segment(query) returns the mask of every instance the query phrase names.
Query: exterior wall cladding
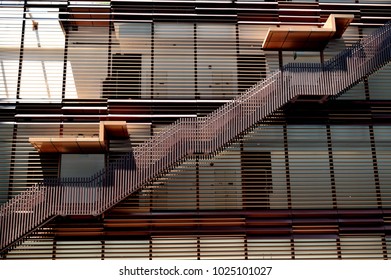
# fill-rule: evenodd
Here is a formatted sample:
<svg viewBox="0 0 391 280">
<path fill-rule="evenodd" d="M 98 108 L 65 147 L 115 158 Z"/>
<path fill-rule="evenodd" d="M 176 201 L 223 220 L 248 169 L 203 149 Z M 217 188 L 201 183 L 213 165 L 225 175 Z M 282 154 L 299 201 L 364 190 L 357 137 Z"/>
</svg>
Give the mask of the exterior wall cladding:
<svg viewBox="0 0 391 280">
<path fill-rule="evenodd" d="M 131 150 L 179 118 L 205 116 L 290 62 L 323 63 L 381 26 L 391 19 L 391 2 L 387 0 L 332 0 L 279 2 L 255 0 L 189 1 L 26 1 L 0 1 L 0 205 L 5 203 L 26 189 L 49 177 L 78 177 L 89 176 Z M 66 258 L 123 259 L 385 259 L 391 258 L 391 65 L 387 64 L 338 97 L 321 99 L 300 96 L 289 102 L 212 156 L 192 155 L 100 215 L 70 215 L 56 217 L 32 232 L 2 254 L 3 259 L 62 259 Z M 261 46 L 269 27 L 292 25 L 321 27 L 331 13 L 355 15 L 341 38 L 331 39 L 323 50 L 263 50 Z M 126 121 L 129 139 L 110 139 L 107 150 L 70 150 L 66 153 L 39 153 L 29 141 L 29 137 L 88 137 L 99 134 L 99 121 Z"/>
</svg>

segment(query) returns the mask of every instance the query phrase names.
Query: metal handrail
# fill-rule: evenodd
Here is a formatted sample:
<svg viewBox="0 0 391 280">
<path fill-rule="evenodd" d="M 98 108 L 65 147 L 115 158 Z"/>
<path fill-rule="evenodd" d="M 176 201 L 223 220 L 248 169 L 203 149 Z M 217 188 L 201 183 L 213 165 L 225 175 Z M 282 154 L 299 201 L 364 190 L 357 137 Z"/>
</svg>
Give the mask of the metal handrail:
<svg viewBox="0 0 391 280">
<path fill-rule="evenodd" d="M 282 69 L 256 84 L 237 97 L 206 116 L 197 118 L 181 118 L 134 149 L 131 153 L 112 163 L 108 167 L 89 178 L 48 178 L 31 187 L 0 206 L 0 251 L 5 249 L 48 220 L 59 215 L 98 215 L 119 202 L 157 177 L 167 172 L 175 165 L 194 154 L 210 156 L 221 150 L 239 136 L 271 114 L 298 94 L 303 95 L 337 96 L 380 68 L 391 60 L 391 25 L 387 24 L 323 64 L 315 63 L 294 63 L 285 65 Z"/>
</svg>

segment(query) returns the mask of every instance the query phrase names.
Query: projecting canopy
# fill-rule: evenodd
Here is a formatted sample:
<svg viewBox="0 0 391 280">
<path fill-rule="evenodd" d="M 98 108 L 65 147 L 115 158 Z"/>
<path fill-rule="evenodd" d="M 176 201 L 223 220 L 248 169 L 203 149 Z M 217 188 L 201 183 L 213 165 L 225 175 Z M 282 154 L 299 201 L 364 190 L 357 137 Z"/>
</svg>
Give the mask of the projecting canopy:
<svg viewBox="0 0 391 280">
<path fill-rule="evenodd" d="M 322 27 L 300 26 L 291 25 L 287 26 L 269 28 L 263 43 L 262 48 L 265 50 L 301 50 L 316 51 L 324 49 L 330 40 L 334 38 L 340 38 L 343 34 L 350 23 L 353 21 L 354 15 L 346 14 L 330 14 L 330 16 Z"/>
<path fill-rule="evenodd" d="M 107 147 L 107 141 L 110 139 L 125 139 L 129 137 L 127 127 L 125 121 L 101 121 L 99 129 L 99 134 L 95 136 L 86 136 L 82 135 L 74 136 L 52 137 L 39 137 L 29 138 L 29 142 L 33 145 L 36 150 L 41 153 L 97 153 L 106 151 Z"/>
</svg>

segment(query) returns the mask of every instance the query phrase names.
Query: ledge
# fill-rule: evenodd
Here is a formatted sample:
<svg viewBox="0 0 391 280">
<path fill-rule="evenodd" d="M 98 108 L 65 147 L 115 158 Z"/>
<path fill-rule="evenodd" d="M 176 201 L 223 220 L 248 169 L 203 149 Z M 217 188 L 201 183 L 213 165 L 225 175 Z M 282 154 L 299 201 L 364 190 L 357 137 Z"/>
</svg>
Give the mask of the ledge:
<svg viewBox="0 0 391 280">
<path fill-rule="evenodd" d="M 29 138 L 29 141 L 39 153 L 101 153 L 107 151 L 107 144 L 109 139 L 127 139 L 129 136 L 127 129 L 126 122 L 122 121 L 101 121 L 99 128 L 99 135 L 88 137 L 79 136 L 49 137 L 35 137 Z"/>
<path fill-rule="evenodd" d="M 323 50 L 330 40 L 334 38 L 340 38 L 354 18 L 354 15 L 348 14 L 330 14 L 330 16 L 322 27 L 294 26 L 273 27 L 269 29 L 264 40 L 262 47 L 265 50 L 301 50 L 316 51 Z"/>
</svg>

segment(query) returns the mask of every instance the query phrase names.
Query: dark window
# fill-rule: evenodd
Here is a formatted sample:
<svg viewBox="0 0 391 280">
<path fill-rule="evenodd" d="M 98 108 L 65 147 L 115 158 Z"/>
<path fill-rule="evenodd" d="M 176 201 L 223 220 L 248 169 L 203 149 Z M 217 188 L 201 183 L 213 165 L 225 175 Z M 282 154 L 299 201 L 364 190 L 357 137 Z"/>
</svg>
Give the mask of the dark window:
<svg viewBox="0 0 391 280">
<path fill-rule="evenodd" d="M 243 204 L 244 208 L 255 208 L 268 209 L 270 206 L 270 199 L 269 197 L 272 190 L 271 158 L 270 152 L 261 151 L 257 152 L 251 151 L 242 151 L 241 157 L 242 177 Z"/>
<path fill-rule="evenodd" d="M 141 82 L 141 61 L 142 57 L 141 54 L 123 54 L 117 53 L 112 56 L 112 69 L 111 74 L 107 77 L 103 83 L 103 98 L 140 98 Z"/>
</svg>

